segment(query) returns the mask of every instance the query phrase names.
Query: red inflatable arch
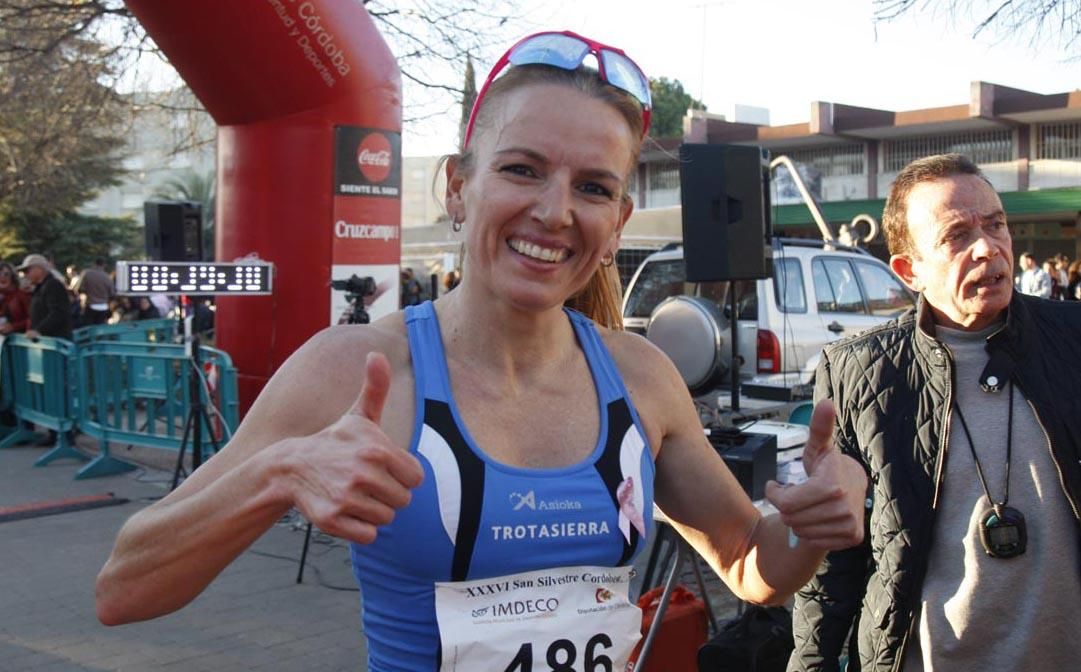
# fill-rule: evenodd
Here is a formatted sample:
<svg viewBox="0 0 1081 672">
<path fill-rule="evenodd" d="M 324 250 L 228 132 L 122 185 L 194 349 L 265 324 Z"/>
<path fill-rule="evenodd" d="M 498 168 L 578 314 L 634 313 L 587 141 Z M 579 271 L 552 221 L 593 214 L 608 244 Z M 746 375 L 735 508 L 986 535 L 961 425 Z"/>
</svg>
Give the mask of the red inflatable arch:
<svg viewBox="0 0 1081 672">
<path fill-rule="evenodd" d="M 245 411 L 280 364 L 312 334 L 337 320 L 346 307 L 343 293 L 330 291 L 330 279 L 371 275 L 385 292 L 367 309 L 373 319 L 397 308 L 400 253 L 401 115 L 400 71 L 360 0 L 126 0 L 129 7 L 218 124 L 216 246 L 218 262 L 254 254 L 276 266 L 273 296 L 218 297 L 217 345 L 230 354 L 239 371 L 240 408 Z"/>
</svg>

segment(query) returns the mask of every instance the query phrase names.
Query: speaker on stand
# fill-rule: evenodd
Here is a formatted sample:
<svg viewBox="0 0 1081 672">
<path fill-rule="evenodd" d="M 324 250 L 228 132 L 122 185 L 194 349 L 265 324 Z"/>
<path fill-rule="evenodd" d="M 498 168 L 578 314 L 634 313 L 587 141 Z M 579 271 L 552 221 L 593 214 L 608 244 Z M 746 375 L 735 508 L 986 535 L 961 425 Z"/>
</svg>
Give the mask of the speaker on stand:
<svg viewBox="0 0 1081 672">
<path fill-rule="evenodd" d="M 144 216 L 146 251 L 148 259 L 156 261 L 203 261 L 203 226 L 201 204 L 189 201 L 146 201 L 144 205 Z"/>
<path fill-rule="evenodd" d="M 687 280 L 691 282 L 729 281 L 732 366 L 731 364 L 732 411 L 739 412 L 738 298 L 735 281 L 768 278 L 772 276 L 772 226 L 770 218 L 769 186 L 770 174 L 768 151 L 752 145 L 683 144 L 679 151 L 684 255 Z"/>
</svg>

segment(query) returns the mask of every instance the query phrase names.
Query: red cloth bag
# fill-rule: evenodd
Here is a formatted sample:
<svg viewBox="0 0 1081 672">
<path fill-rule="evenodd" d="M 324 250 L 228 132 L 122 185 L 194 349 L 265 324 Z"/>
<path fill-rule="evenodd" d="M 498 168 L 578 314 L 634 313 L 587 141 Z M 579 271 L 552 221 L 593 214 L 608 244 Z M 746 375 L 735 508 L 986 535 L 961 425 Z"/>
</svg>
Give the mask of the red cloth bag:
<svg viewBox="0 0 1081 672">
<path fill-rule="evenodd" d="M 660 628 L 655 637 L 643 669 L 649 672 L 697 672 L 697 650 L 708 640 L 708 623 L 705 603 L 683 586 L 678 584 L 673 591 Z M 638 602 L 643 614 L 641 631 L 644 638 L 652 625 L 663 591 L 663 587 L 656 587 L 642 595 Z M 642 645 L 641 640 L 631 655 L 626 671 L 631 672 L 637 669 L 637 658 Z"/>
</svg>

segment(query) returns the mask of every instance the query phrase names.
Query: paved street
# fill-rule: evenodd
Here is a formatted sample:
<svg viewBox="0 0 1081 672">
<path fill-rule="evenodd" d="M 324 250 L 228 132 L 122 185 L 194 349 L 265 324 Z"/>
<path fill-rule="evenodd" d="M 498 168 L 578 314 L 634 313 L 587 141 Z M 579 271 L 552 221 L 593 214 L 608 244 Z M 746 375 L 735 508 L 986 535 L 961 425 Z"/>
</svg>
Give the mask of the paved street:
<svg viewBox="0 0 1081 672">
<path fill-rule="evenodd" d="M 0 672 L 78 672 L 167 670 L 292 671 L 364 670 L 365 653 L 358 613 L 358 592 L 321 586 L 353 587 L 346 548 L 341 543 L 312 545 L 304 585 L 294 583 L 304 532 L 285 524 L 276 526 L 222 574 L 197 600 L 177 613 L 151 622 L 111 628 L 103 627 L 94 616 L 93 581 L 110 550 L 117 531 L 128 516 L 166 492 L 171 472 L 148 468 L 118 476 L 78 481 L 72 479 L 79 463 L 61 460 L 42 468 L 31 465 L 46 449 L 26 446 L 0 451 L 0 509 L 38 502 L 109 493 L 132 500 L 127 504 L 0 523 Z M 114 454 L 121 455 L 124 447 L 113 446 Z"/>
</svg>

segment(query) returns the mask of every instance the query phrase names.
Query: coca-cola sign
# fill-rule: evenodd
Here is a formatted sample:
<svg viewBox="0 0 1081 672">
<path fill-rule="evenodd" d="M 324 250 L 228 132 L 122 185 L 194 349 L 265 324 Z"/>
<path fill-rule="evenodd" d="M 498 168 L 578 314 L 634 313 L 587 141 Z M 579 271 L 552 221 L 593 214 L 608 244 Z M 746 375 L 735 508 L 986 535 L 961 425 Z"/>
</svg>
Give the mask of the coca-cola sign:
<svg viewBox="0 0 1081 672">
<path fill-rule="evenodd" d="M 387 168 L 389 171 L 390 163 L 390 150 L 371 151 L 364 147 L 361 147 L 358 156 L 358 163 L 364 172 L 366 166 L 378 166 Z"/>
<path fill-rule="evenodd" d="M 335 193 L 343 195 L 400 197 L 400 169 L 401 159 L 400 134 L 386 130 L 338 126 L 336 130 L 335 165 L 336 178 Z"/>
<path fill-rule="evenodd" d="M 390 172 L 391 166 L 391 151 L 389 142 L 383 133 L 369 133 L 361 142 L 357 151 L 357 164 L 361 173 L 370 181 L 374 183 L 380 183 L 386 180 Z"/>
</svg>

